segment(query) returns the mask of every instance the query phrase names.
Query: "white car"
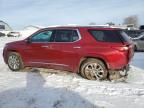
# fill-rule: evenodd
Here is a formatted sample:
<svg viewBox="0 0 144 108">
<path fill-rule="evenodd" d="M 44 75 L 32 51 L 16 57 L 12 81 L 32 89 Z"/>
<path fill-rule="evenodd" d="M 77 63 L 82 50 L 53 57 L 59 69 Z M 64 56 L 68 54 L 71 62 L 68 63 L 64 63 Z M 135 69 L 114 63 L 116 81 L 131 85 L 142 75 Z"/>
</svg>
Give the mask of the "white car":
<svg viewBox="0 0 144 108">
<path fill-rule="evenodd" d="M 4 37 L 6 35 L 4 33 L 0 32 L 0 37 Z"/>
<path fill-rule="evenodd" d="M 20 35 L 20 33 L 18 32 L 10 32 L 6 35 L 9 37 L 19 37 Z"/>
<path fill-rule="evenodd" d="M 144 51 L 144 32 L 142 33 L 140 33 L 142 34 L 135 38 L 132 38 L 132 39 L 134 42 L 135 46 L 135 50 L 138 51 Z"/>
</svg>

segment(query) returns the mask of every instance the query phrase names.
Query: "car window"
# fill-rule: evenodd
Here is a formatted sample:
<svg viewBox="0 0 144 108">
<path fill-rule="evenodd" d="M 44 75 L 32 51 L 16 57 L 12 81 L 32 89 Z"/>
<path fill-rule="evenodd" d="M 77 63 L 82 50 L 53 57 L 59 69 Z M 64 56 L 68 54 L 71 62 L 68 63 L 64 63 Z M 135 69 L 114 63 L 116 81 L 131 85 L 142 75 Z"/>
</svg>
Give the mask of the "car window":
<svg viewBox="0 0 144 108">
<path fill-rule="evenodd" d="M 37 34 L 33 36 L 32 35 L 31 41 L 34 42 L 51 42 L 51 39 L 53 32 L 54 31 L 50 30 L 48 31 L 44 31 Z"/>
<path fill-rule="evenodd" d="M 121 42 L 121 40 L 119 36 L 116 36 L 118 35 L 114 32 L 116 31 L 108 30 L 89 30 L 90 34 L 98 41 L 109 42 Z"/>
<path fill-rule="evenodd" d="M 119 30 L 121 31 L 117 31 L 117 36 L 118 34 L 121 38 L 123 42 L 131 42 L 131 38 L 123 31 Z"/>
<path fill-rule="evenodd" d="M 76 30 L 57 30 L 56 33 L 55 38 L 55 42 L 73 42 L 79 39 L 79 37 Z"/>
</svg>

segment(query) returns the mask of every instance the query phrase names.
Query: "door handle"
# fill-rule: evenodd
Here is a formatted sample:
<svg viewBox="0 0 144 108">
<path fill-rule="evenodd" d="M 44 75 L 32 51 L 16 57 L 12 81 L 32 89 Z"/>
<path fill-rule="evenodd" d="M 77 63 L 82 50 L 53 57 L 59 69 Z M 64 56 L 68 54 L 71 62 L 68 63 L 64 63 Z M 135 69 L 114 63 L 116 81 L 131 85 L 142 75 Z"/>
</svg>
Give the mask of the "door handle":
<svg viewBox="0 0 144 108">
<path fill-rule="evenodd" d="M 49 48 L 49 46 L 40 46 L 43 48 Z"/>
<path fill-rule="evenodd" d="M 82 48 L 80 46 L 76 46 L 72 48 L 78 49 Z"/>
</svg>

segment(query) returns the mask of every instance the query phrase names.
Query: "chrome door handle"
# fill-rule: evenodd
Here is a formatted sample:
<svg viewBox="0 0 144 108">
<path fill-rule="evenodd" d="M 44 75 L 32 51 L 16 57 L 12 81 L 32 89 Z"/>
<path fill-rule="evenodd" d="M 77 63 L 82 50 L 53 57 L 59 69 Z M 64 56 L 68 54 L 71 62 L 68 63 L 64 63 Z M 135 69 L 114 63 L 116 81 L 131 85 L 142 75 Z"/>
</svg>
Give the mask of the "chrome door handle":
<svg viewBox="0 0 144 108">
<path fill-rule="evenodd" d="M 49 46 L 40 46 L 43 48 L 49 48 Z"/>
<path fill-rule="evenodd" d="M 82 48 L 80 46 L 76 46 L 72 48 L 78 49 Z"/>
</svg>

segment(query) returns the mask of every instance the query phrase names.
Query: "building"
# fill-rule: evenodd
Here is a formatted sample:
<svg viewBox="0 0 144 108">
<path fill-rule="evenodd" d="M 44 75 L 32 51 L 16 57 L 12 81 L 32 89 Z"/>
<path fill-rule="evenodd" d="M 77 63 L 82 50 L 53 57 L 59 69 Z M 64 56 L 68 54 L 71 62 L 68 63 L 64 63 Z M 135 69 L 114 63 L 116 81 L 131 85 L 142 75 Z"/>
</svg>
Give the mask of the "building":
<svg viewBox="0 0 144 108">
<path fill-rule="evenodd" d="M 12 31 L 12 28 L 5 22 L 0 20 L 0 31 Z"/>
<path fill-rule="evenodd" d="M 5 36 L 10 32 L 12 31 L 12 28 L 5 22 L 0 20 L 0 32 L 4 34 L 5 34 Z"/>
<path fill-rule="evenodd" d="M 35 32 L 42 28 L 45 28 L 41 26 L 30 25 L 25 27 L 24 28 L 24 29 L 19 31 L 22 37 L 27 37 L 34 33 Z"/>
</svg>

